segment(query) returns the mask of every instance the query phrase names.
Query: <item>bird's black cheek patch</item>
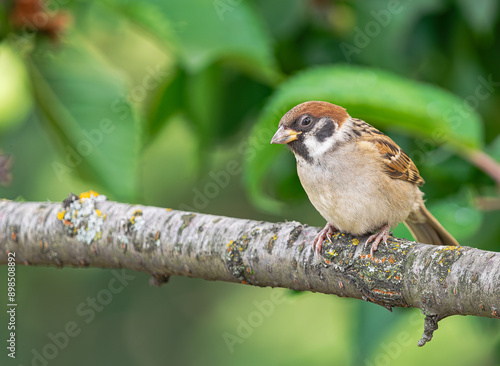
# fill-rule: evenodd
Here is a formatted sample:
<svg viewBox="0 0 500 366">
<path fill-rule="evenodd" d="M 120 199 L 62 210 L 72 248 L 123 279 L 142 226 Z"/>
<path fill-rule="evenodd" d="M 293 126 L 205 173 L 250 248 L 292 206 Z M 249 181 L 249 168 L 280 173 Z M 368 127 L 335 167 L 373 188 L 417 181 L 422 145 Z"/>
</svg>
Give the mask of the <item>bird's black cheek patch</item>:
<svg viewBox="0 0 500 366">
<path fill-rule="evenodd" d="M 336 126 L 334 122 L 332 121 L 327 121 L 317 132 L 315 135 L 316 139 L 320 142 L 322 142 L 333 135 Z"/>
</svg>

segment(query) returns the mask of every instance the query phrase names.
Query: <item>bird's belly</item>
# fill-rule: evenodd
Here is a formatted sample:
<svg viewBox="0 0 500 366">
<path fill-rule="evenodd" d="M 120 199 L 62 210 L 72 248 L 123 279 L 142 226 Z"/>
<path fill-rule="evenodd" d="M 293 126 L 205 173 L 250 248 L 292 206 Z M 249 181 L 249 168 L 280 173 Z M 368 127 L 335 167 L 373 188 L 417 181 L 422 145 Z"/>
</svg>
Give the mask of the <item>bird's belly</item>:
<svg viewBox="0 0 500 366">
<path fill-rule="evenodd" d="M 324 218 L 336 228 L 343 232 L 348 232 L 358 236 L 375 230 L 384 225 L 384 215 L 380 215 L 380 209 L 377 209 L 378 212 L 372 212 L 373 206 L 369 199 L 361 194 L 355 195 L 344 195 L 333 194 L 329 192 L 318 192 L 319 194 L 308 195 L 313 205 Z"/>
<path fill-rule="evenodd" d="M 298 169 L 300 180 L 311 202 L 321 215 L 338 230 L 356 235 L 360 235 L 372 232 L 387 224 L 394 226 L 408 217 L 415 201 L 415 185 L 399 180 L 389 179 L 382 182 L 379 177 L 368 170 L 364 171 L 358 171 L 354 174 L 347 174 L 341 170 L 330 173 L 307 171 L 303 169 Z M 393 195 L 395 189 L 397 194 Z M 401 200 L 401 195 L 405 198 Z"/>
</svg>

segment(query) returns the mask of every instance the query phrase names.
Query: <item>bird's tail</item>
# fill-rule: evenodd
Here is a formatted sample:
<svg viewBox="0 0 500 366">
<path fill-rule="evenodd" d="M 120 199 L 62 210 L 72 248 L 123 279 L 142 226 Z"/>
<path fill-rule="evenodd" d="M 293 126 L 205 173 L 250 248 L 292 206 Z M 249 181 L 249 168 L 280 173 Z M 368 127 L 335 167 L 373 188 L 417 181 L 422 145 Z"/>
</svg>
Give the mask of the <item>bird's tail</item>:
<svg viewBox="0 0 500 366">
<path fill-rule="evenodd" d="M 457 241 L 437 220 L 427 209 L 422 200 L 417 210 L 413 211 L 404 223 L 409 229 L 416 241 L 423 243 L 437 245 L 460 246 Z"/>
</svg>

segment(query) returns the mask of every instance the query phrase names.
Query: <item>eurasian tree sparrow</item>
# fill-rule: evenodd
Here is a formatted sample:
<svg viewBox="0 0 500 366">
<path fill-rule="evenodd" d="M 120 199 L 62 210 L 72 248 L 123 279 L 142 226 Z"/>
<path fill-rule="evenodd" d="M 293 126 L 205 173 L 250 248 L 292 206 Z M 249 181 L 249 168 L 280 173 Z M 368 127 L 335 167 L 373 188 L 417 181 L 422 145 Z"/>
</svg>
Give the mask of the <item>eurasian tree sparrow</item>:
<svg viewBox="0 0 500 366">
<path fill-rule="evenodd" d="M 329 238 L 336 231 L 358 235 L 372 234 L 365 243 L 373 242 L 370 251 L 372 257 L 380 242 L 387 242 L 390 228 L 403 221 L 418 242 L 439 245 L 459 245 L 457 241 L 451 236 L 426 208 L 419 187 L 425 183 L 413 162 L 392 139 L 362 120 L 350 117 L 344 108 L 327 102 L 311 101 L 297 105 L 283 116 L 271 143 L 287 144 L 296 157 L 298 176 L 312 204 L 327 221 L 325 228 L 320 231 L 313 244 L 313 248 L 319 252 L 325 238 Z"/>
</svg>

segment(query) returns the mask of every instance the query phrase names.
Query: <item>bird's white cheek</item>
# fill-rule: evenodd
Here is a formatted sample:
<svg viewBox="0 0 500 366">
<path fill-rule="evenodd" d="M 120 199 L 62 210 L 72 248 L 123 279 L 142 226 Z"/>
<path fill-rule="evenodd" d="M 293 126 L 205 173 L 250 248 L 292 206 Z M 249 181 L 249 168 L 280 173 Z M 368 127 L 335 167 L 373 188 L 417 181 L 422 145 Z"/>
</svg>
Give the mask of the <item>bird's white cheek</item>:
<svg viewBox="0 0 500 366">
<path fill-rule="evenodd" d="M 352 121 L 348 119 L 341 128 L 335 122 L 335 127 L 336 131 L 333 135 L 323 140 L 317 138 L 311 135 L 304 139 L 304 144 L 308 150 L 309 154 L 312 158 L 320 158 L 327 152 L 336 146 L 342 144 L 346 142 L 351 138 L 349 133 L 352 129 Z"/>
<path fill-rule="evenodd" d="M 311 136 L 311 137 L 304 140 L 304 144 L 306 147 L 311 157 L 316 158 L 321 156 L 331 149 L 335 143 L 335 139 L 327 139 L 321 142 L 319 141 L 315 138 Z"/>
</svg>

